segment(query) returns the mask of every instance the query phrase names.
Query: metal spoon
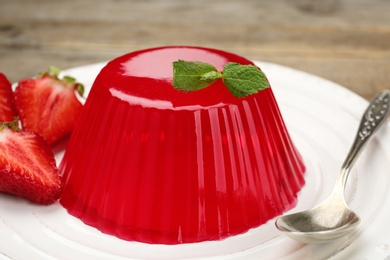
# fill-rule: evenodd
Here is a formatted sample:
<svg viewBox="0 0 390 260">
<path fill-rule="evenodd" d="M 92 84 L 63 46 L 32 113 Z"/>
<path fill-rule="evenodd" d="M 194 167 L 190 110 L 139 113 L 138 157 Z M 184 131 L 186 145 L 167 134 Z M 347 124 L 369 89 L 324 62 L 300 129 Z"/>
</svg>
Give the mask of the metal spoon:
<svg viewBox="0 0 390 260">
<path fill-rule="evenodd" d="M 364 147 L 386 120 L 390 110 L 390 90 L 384 90 L 376 95 L 370 103 L 362 118 L 358 131 L 353 144 L 343 164 L 335 185 L 329 198 L 319 205 L 309 210 L 288 215 L 282 216 L 276 220 L 276 227 L 287 235 L 296 240 L 305 243 L 324 243 L 341 237 L 347 234 L 355 228 L 360 220 L 357 214 L 352 211 L 346 204 L 344 196 L 344 192 L 347 179 L 352 167 L 361 153 Z"/>
</svg>

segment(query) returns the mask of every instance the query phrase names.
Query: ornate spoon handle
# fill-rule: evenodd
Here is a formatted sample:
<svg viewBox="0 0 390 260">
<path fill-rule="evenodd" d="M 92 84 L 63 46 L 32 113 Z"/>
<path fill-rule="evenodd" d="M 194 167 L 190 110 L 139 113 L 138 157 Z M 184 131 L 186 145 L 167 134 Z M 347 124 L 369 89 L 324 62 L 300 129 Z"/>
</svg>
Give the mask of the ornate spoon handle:
<svg viewBox="0 0 390 260">
<path fill-rule="evenodd" d="M 374 135 L 380 127 L 386 120 L 389 114 L 390 110 L 390 90 L 385 90 L 380 92 L 373 98 L 365 112 L 360 123 L 356 137 L 352 146 L 343 164 L 342 169 L 344 173 L 342 180 L 343 185 L 345 184 L 349 170 L 353 165 L 360 154 L 362 149 L 365 145 Z"/>
</svg>

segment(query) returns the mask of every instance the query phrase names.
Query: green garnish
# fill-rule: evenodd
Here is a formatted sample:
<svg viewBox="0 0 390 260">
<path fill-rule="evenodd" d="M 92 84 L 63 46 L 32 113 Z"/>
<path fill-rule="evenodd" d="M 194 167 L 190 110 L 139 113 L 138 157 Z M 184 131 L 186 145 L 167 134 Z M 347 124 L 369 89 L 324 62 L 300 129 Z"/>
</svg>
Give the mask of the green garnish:
<svg viewBox="0 0 390 260">
<path fill-rule="evenodd" d="M 19 126 L 19 119 L 18 117 L 14 117 L 14 120 L 11 122 L 0 122 L 0 131 L 1 131 L 6 128 L 11 129 L 17 131 L 21 130 Z"/>
<path fill-rule="evenodd" d="M 189 61 L 180 60 L 173 62 L 173 86 L 178 89 L 189 92 L 202 89 L 209 86 L 217 80 L 221 78 L 224 84 L 235 97 L 244 97 L 253 94 L 270 86 L 264 73 L 255 66 L 251 65 L 243 65 L 236 63 L 230 62 L 225 65 L 222 72 L 220 72 L 212 65 L 207 63 L 196 61 Z"/>
<path fill-rule="evenodd" d="M 49 66 L 48 71 L 49 75 L 53 77 L 56 77 L 56 79 L 59 75 L 61 71 L 62 70 L 54 66 Z"/>
</svg>

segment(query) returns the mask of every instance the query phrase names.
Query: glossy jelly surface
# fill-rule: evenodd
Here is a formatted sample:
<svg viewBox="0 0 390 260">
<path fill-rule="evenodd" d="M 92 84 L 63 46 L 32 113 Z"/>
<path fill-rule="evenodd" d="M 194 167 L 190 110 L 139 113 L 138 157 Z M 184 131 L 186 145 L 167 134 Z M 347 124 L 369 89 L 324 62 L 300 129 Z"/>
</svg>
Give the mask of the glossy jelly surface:
<svg viewBox="0 0 390 260">
<path fill-rule="evenodd" d="M 295 205 L 297 194 L 303 185 L 305 167 L 286 130 L 271 88 L 244 98 L 234 98 L 220 80 L 207 88 L 193 92 L 184 92 L 172 88 L 172 62 L 178 59 L 209 62 L 220 70 L 229 61 L 247 64 L 253 63 L 236 55 L 217 50 L 194 47 L 163 47 L 130 53 L 111 61 L 102 70 L 96 79 L 71 137 L 60 168 L 66 179 L 65 189 L 60 202 L 71 214 L 105 233 L 117 236 L 122 239 L 149 243 L 168 244 L 188 243 L 221 239 L 245 232 L 264 223 Z"/>
</svg>

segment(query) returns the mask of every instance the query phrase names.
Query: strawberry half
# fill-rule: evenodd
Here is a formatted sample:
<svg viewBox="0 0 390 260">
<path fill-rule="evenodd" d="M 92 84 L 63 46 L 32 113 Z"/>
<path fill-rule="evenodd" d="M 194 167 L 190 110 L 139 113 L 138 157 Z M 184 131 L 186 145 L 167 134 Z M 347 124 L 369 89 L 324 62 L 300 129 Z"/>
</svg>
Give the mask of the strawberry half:
<svg viewBox="0 0 390 260">
<path fill-rule="evenodd" d="M 0 123 L 0 191 L 19 196 L 39 204 L 51 204 L 57 200 L 61 194 L 63 185 L 63 181 L 56 164 L 53 153 L 50 147 L 43 138 L 34 132 L 17 130 L 17 119 L 12 123 Z"/>
<path fill-rule="evenodd" d="M 82 106 L 75 93 L 77 91 L 81 96 L 83 93 L 83 86 L 70 77 L 58 78 L 59 70 L 52 66 L 48 71 L 35 78 L 26 79 L 19 82 L 14 93 L 15 97 L 16 108 L 20 118 L 21 124 L 23 129 L 32 131 L 42 135 L 47 142 L 51 145 L 67 135 L 73 130 L 76 118 Z"/>
<path fill-rule="evenodd" d="M 7 78 L 4 74 L 0 72 L 0 122 L 2 122 L 13 121 L 17 114 L 15 107 L 14 100 L 14 96 L 12 90 L 11 84 Z"/>
</svg>

